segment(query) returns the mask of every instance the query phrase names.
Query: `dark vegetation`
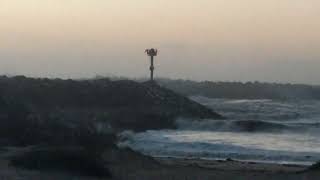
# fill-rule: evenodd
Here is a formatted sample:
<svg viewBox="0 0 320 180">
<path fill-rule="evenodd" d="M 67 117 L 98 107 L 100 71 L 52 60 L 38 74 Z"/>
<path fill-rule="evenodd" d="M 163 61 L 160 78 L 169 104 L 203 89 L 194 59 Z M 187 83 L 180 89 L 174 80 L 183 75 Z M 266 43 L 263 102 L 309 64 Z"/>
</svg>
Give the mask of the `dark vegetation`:
<svg viewBox="0 0 320 180">
<path fill-rule="evenodd" d="M 195 95 L 199 95 L 208 97 L 213 98 L 220 98 L 243 99 L 320 99 L 320 86 L 316 86 L 297 84 L 284 84 L 272 83 L 250 82 L 245 83 L 239 82 L 209 82 L 211 81 L 198 82 L 187 80 L 181 80 L 159 79 L 158 82 L 165 87 L 174 91 L 181 94 L 188 96 Z"/>
<path fill-rule="evenodd" d="M 209 109 L 153 82 L 138 83 L 133 81 L 124 80 L 118 81 L 112 81 L 108 79 L 82 80 L 42 79 L 28 78 L 23 76 L 11 77 L 2 76 L 0 80 L 0 142 L 2 146 L 36 146 L 29 151 L 11 158 L 11 162 L 13 166 L 31 169 L 52 170 L 60 170 L 87 175 L 102 176 L 110 176 L 108 169 L 108 160 L 102 157 L 112 158 L 112 156 L 104 156 L 105 151 L 120 151 L 116 146 L 116 133 L 123 130 L 143 131 L 149 129 L 175 128 L 175 118 L 180 117 L 191 117 L 219 119 L 223 117 Z"/>
</svg>

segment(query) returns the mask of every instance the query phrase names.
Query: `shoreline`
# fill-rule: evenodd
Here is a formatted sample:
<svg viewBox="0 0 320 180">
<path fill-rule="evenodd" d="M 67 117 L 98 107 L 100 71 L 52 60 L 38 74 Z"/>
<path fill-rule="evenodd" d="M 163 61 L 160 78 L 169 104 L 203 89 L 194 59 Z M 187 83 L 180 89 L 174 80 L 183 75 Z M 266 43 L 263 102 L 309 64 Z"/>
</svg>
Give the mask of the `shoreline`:
<svg viewBox="0 0 320 180">
<path fill-rule="evenodd" d="M 288 166 L 295 166 L 308 167 L 318 162 L 310 162 L 312 161 L 301 163 L 303 162 L 293 161 L 285 161 L 279 162 L 281 161 L 262 160 L 258 160 L 248 159 L 248 160 L 229 158 L 211 158 L 193 157 L 174 156 L 153 156 L 146 154 L 144 155 L 149 156 L 155 159 L 179 159 L 190 160 L 209 161 L 216 161 L 220 162 L 229 161 L 231 160 L 232 161 L 240 162 L 254 164 L 270 164 Z"/>
<path fill-rule="evenodd" d="M 296 164 L 286 164 L 274 163 L 262 162 L 248 161 L 244 161 L 229 159 L 213 159 L 191 158 L 169 157 L 152 157 L 156 160 L 161 164 L 168 165 L 179 166 L 183 166 L 187 167 L 192 166 L 207 169 L 227 171 L 246 171 L 269 172 L 301 172 L 305 170 L 309 167 L 308 165 Z"/>
<path fill-rule="evenodd" d="M 127 180 L 161 180 L 165 179 L 176 180 L 212 180 L 210 179 L 219 180 L 319 180 L 320 175 L 320 171 L 317 170 L 313 171 L 308 170 L 308 166 L 302 165 L 275 164 L 265 163 L 246 162 L 227 159 L 229 160 L 210 160 L 185 158 L 163 157 L 152 157 L 153 160 L 141 161 L 142 159 L 138 158 L 136 162 L 131 162 L 127 161 L 125 171 L 119 169 L 114 172 L 120 172 L 115 176 L 121 179 Z M 149 157 L 143 155 L 142 157 Z"/>
<path fill-rule="evenodd" d="M 213 179 L 218 180 L 300 180 L 318 180 L 320 176 L 320 171 L 317 170 L 313 171 L 307 170 L 308 166 L 296 165 L 261 163 L 237 161 L 229 159 L 227 160 L 212 160 L 165 157 L 152 157 L 143 155 L 130 149 L 109 149 L 103 157 L 107 163 L 106 165 L 110 171 L 113 177 L 109 180 L 114 180 L 118 179 L 125 180 L 162 180 L 166 179 L 171 180 L 209 180 Z M 0 153 L 0 164 L 1 168 L 0 177 L 4 179 L 21 179 L 25 180 L 34 179 L 38 180 L 43 179 L 47 180 L 62 179 L 98 180 L 99 178 L 75 175 L 70 172 L 62 171 L 31 170 L 10 166 L 8 157 L 19 154 L 29 150 L 24 148 L 9 148 L 7 151 Z"/>
</svg>

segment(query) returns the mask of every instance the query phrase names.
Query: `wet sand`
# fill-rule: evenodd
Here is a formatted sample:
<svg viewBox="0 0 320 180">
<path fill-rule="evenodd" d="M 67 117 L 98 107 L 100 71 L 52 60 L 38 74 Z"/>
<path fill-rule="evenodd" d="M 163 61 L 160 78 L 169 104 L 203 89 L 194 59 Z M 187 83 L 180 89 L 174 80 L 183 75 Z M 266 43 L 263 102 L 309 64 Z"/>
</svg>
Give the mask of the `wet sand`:
<svg viewBox="0 0 320 180">
<path fill-rule="evenodd" d="M 216 160 L 189 159 L 175 158 L 165 158 L 155 158 L 156 165 L 149 160 L 145 160 L 137 162 L 131 161 L 126 161 L 126 167 L 123 166 L 119 169 L 114 171 L 116 176 L 120 179 L 129 180 L 320 180 L 320 171 L 316 172 L 305 171 L 309 166 L 297 165 L 288 165 L 265 163 L 243 162 L 230 160 L 226 161 Z"/>
<path fill-rule="evenodd" d="M 120 152 L 120 150 L 111 150 L 105 154 L 107 165 L 113 176 L 113 180 L 320 180 L 320 171 L 306 171 L 307 166 L 295 165 L 287 165 L 262 163 L 244 162 L 230 160 L 226 161 L 216 160 L 189 159 L 173 158 L 151 158 L 129 150 L 124 150 Z M 16 154 L 19 150 L 10 149 L 10 151 L 2 152 L 0 158 L 0 180 L 59 180 L 70 180 L 96 180 L 100 178 L 77 176 L 64 172 L 47 172 L 34 170 L 32 171 L 13 167 L 9 165 L 8 155 Z"/>
</svg>

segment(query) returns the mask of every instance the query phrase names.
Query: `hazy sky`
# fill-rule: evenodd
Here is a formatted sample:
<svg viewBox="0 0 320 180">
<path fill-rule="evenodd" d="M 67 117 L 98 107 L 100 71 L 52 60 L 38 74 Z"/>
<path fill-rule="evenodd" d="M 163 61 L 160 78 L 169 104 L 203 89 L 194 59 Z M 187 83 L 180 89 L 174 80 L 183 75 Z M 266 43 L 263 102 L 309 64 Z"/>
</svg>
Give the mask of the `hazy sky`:
<svg viewBox="0 0 320 180">
<path fill-rule="evenodd" d="M 91 77 L 97 75 L 111 75 L 135 77 L 145 77 L 149 75 L 148 69 L 149 63 L 148 59 L 144 52 L 145 48 L 154 47 L 159 49 L 159 55 L 156 59 L 156 76 L 199 80 L 242 81 L 255 81 L 288 82 L 320 84 L 320 0 L 314 0 L 0 0 L 0 74 L 22 74 L 30 76 L 69 77 L 77 78 L 82 77 Z"/>
</svg>

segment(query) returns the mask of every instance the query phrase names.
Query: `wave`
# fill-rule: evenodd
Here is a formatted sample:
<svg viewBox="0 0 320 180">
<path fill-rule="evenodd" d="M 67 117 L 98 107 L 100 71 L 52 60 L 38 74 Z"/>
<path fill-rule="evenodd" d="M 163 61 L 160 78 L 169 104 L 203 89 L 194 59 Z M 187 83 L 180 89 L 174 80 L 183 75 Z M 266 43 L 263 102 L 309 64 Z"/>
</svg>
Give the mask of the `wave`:
<svg viewBox="0 0 320 180">
<path fill-rule="evenodd" d="M 249 119 L 267 121 L 277 120 L 278 121 L 311 119 L 316 117 L 320 117 L 320 101 L 292 101 L 286 101 L 263 99 L 253 100 L 241 99 L 243 100 L 225 99 L 214 99 L 205 97 L 196 96 L 191 97 L 191 99 L 209 107 L 213 109 L 217 112 L 230 119 L 245 120 Z"/>
<path fill-rule="evenodd" d="M 176 122 L 178 129 L 185 130 L 195 130 L 214 131 L 218 131 L 239 132 L 272 132 L 279 131 L 292 130 L 296 130 L 299 128 L 297 127 L 283 124 L 272 122 L 263 121 L 257 120 L 213 120 L 209 119 L 205 120 L 196 120 L 178 119 Z"/>
<path fill-rule="evenodd" d="M 303 149 L 296 150 L 290 147 L 296 147 L 297 142 L 291 142 L 296 138 L 299 140 L 304 138 L 296 135 L 288 140 L 286 136 L 265 134 L 260 136 L 257 136 L 253 139 L 249 139 L 250 135 L 242 133 L 238 135 L 235 133 L 215 133 L 205 132 L 164 130 L 162 131 L 149 131 L 141 133 L 125 133 L 121 135 L 126 137 L 119 145 L 123 147 L 129 147 L 144 154 L 156 157 L 160 156 L 190 158 L 197 158 L 220 159 L 230 158 L 239 160 L 262 161 L 279 163 L 288 162 L 296 164 L 311 164 L 320 158 L 320 154 L 317 150 L 312 151 L 307 147 L 300 147 Z M 283 146 L 278 149 L 274 147 L 278 144 L 273 142 L 278 141 L 290 143 L 290 146 Z"/>
<path fill-rule="evenodd" d="M 317 162 L 320 158 L 320 101 L 281 101 L 264 99 L 262 100 L 243 100 L 221 99 L 213 99 L 199 96 L 191 98 L 194 100 L 213 109 L 229 119 L 224 120 L 202 119 L 190 119 L 180 118 L 175 121 L 178 129 L 174 130 L 150 131 L 139 133 L 127 132 L 121 134 L 121 140 L 119 145 L 128 146 L 136 150 L 151 156 L 161 156 L 191 158 L 229 158 L 241 160 L 278 162 L 287 162 L 299 164 L 307 164 Z"/>
</svg>

